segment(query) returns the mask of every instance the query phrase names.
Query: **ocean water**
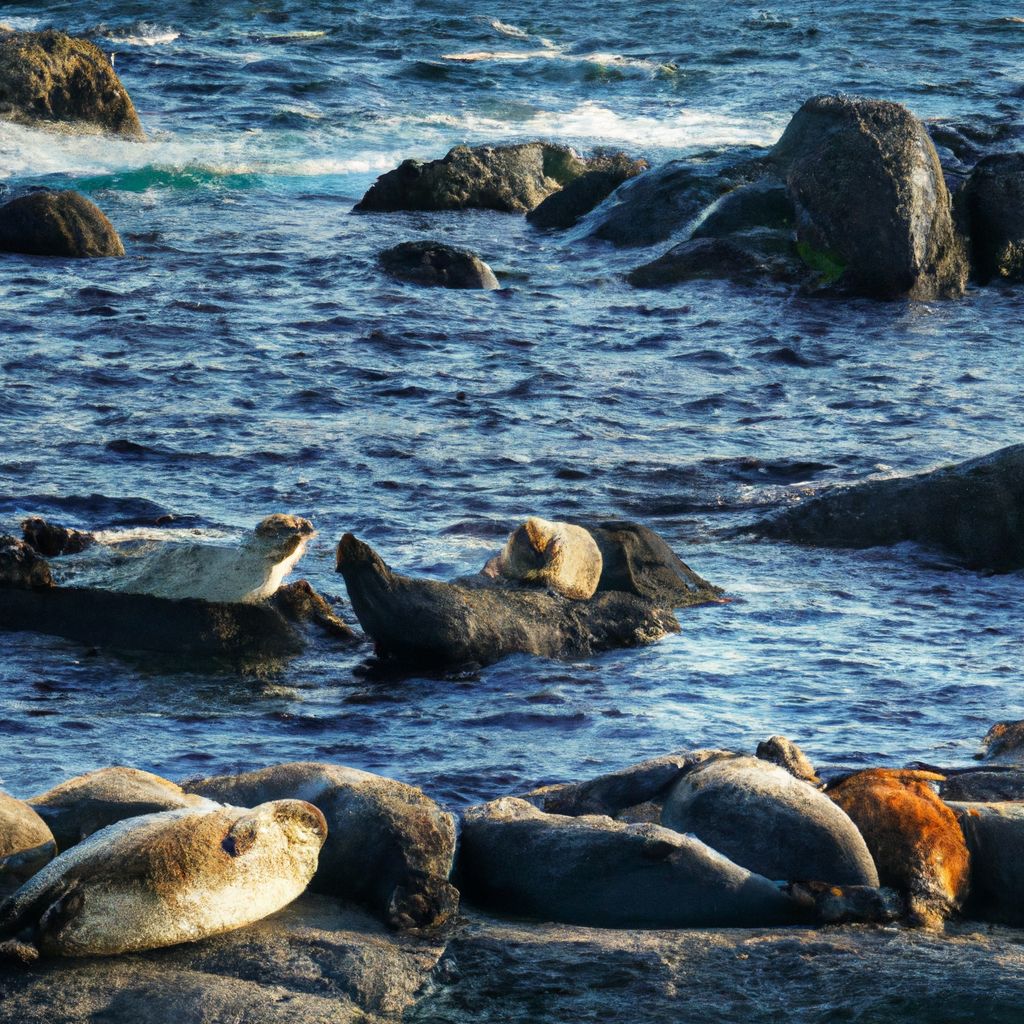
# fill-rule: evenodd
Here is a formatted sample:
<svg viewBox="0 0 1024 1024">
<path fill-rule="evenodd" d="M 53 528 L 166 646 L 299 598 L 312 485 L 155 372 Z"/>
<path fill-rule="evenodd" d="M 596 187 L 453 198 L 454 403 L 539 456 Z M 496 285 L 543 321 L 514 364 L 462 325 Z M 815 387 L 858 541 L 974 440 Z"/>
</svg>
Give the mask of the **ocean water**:
<svg viewBox="0 0 1024 1024">
<path fill-rule="evenodd" d="M 119 655 L 29 633 L 0 635 L 0 784 L 22 797 L 111 762 L 179 778 L 297 759 L 326 759 L 407 779 L 455 807 L 548 781 L 582 777 L 673 749 L 707 744 L 747 749 L 776 731 L 797 740 L 820 766 L 968 761 L 991 721 L 1023 716 L 1019 575 L 979 576 L 912 546 L 859 553 L 723 539 L 722 532 L 824 485 L 928 468 L 1021 441 L 1024 290 L 972 290 L 961 302 L 913 304 L 808 300 L 781 288 L 698 283 L 662 292 L 633 292 L 621 275 L 665 249 L 617 250 L 583 235 L 535 233 L 520 217 L 482 212 L 353 216 L 349 211 L 377 175 L 406 157 L 440 157 L 454 144 L 537 139 L 621 148 L 655 162 L 736 146 L 770 146 L 805 97 L 839 90 L 904 101 L 923 119 L 956 121 L 1003 149 L 1021 145 L 1024 23 L 1013 3 L 902 5 L 876 2 L 708 3 L 327 3 L 262 0 L 218 4 L 0 3 L 0 22 L 91 34 L 112 55 L 150 137 L 142 144 L 0 125 L 0 183 L 5 190 L 40 184 L 81 189 L 103 208 L 125 237 L 127 259 L 73 263 L 4 255 L 0 264 L 0 529 L 14 531 L 23 514 L 42 514 L 78 528 L 180 530 L 190 537 L 237 538 L 271 511 L 305 514 L 320 530 L 299 568 L 353 622 L 332 549 L 348 529 L 372 543 L 396 570 L 443 579 L 477 569 L 525 515 L 631 517 L 658 529 L 693 568 L 726 589 L 731 603 L 681 612 L 682 632 L 654 646 L 564 664 L 520 656 L 477 672 L 377 679 L 361 671 L 369 650 L 317 645 L 293 661 L 248 674 Z M 490 294 L 419 289 L 383 279 L 373 261 L 382 247 L 427 236 L 475 249 L 506 287 Z"/>
</svg>

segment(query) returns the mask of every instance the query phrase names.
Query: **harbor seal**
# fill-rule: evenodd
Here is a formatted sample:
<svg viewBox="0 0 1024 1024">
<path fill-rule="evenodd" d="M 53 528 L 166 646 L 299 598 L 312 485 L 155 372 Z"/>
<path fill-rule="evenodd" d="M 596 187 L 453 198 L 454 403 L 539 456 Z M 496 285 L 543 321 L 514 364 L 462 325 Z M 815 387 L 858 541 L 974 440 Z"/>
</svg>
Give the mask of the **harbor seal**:
<svg viewBox="0 0 1024 1024">
<path fill-rule="evenodd" d="M 30 799 L 28 803 L 50 828 L 61 852 L 107 826 L 128 818 L 181 808 L 212 808 L 212 802 L 184 792 L 177 784 L 150 773 L 129 767 L 115 766 L 97 770 L 68 780 Z"/>
<path fill-rule="evenodd" d="M 236 546 L 193 540 L 166 540 L 128 539 L 94 545 L 73 560 L 66 569 L 73 583 L 132 594 L 142 594 L 171 599 L 195 598 L 218 603 L 256 603 L 271 596 L 300 559 L 315 531 L 309 520 L 292 515 L 274 514 L 265 518 Z"/>
<path fill-rule="evenodd" d="M 680 776 L 665 801 L 660 823 L 680 833 L 690 833 L 744 867 L 766 877 L 783 881 L 814 881 L 853 886 L 877 886 L 880 881 L 870 854 L 853 821 L 820 791 L 778 766 L 753 757 L 726 756 L 708 760 Z"/>
<path fill-rule="evenodd" d="M 40 816 L 27 803 L 0 791 L 0 896 L 17 888 L 40 870 L 56 855 L 57 849 L 52 833 Z"/>
<path fill-rule="evenodd" d="M 587 600 L 596 593 L 602 570 L 602 554 L 594 538 L 586 529 L 572 524 L 548 521 L 537 517 L 530 517 L 510 535 L 502 552 L 486 564 L 484 574 L 535 584 L 542 584 L 565 597 L 578 600 Z"/>
<path fill-rule="evenodd" d="M 318 854 L 328 831 L 321 811 L 304 801 L 283 800 L 253 808 L 182 809 L 134 818 L 109 826 L 53 860 L 0 907 L 0 946 L 10 955 L 30 957 L 32 948 L 42 954 L 65 956 L 102 956 L 169 946 L 226 932 L 259 920 L 287 905 L 303 892 L 316 869 Z"/>
<path fill-rule="evenodd" d="M 453 918 L 458 907 L 458 892 L 448 881 L 455 855 L 456 833 L 454 818 L 418 789 L 398 781 L 340 765 L 298 761 L 232 776 L 221 776 L 184 783 L 188 792 L 217 801 L 245 806 L 288 797 L 305 800 L 317 806 L 324 814 L 330 829 L 311 888 L 331 895 L 361 902 L 395 928 L 439 928 Z"/>
<path fill-rule="evenodd" d="M 787 737 L 774 735 L 758 744 L 755 755 L 759 759 L 775 764 L 783 768 L 796 778 L 818 787 L 821 782 L 810 761 L 801 749 Z"/>
<path fill-rule="evenodd" d="M 969 852 L 955 814 L 927 784 L 942 781 L 944 777 L 933 772 L 877 768 L 856 772 L 829 786 L 827 793 L 849 816 L 859 828 L 876 863 L 882 884 L 906 893 L 910 923 L 931 928 L 939 928 L 950 913 L 960 908 L 967 894 L 969 881 Z"/>
</svg>

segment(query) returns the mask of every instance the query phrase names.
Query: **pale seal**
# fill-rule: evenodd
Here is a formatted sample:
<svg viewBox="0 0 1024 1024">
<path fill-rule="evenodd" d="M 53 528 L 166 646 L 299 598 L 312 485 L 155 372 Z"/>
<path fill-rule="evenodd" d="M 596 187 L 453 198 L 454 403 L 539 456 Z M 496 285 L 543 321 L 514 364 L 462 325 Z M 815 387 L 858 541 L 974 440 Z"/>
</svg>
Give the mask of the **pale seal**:
<svg viewBox="0 0 1024 1024">
<path fill-rule="evenodd" d="M 602 554 L 594 538 L 586 529 L 572 524 L 548 521 L 537 517 L 530 517 L 510 535 L 502 553 L 487 563 L 485 574 L 544 585 L 567 598 L 582 600 L 590 599 L 596 591 L 602 572 Z"/>
<path fill-rule="evenodd" d="M 264 804 L 251 810 L 224 807 L 208 811 L 185 809 L 138 817 L 112 825 L 53 860 L 0 907 L 0 937 L 6 953 L 30 958 L 32 948 L 44 954 L 67 956 L 110 955 L 174 945 L 226 932 L 259 920 L 287 905 L 303 892 L 314 873 L 327 828 L 321 811 L 304 801 L 286 800 Z"/>
<path fill-rule="evenodd" d="M 0 791 L 0 894 L 17 888 L 35 874 L 55 856 L 57 849 L 52 833 L 40 816 L 26 803 Z"/>
</svg>

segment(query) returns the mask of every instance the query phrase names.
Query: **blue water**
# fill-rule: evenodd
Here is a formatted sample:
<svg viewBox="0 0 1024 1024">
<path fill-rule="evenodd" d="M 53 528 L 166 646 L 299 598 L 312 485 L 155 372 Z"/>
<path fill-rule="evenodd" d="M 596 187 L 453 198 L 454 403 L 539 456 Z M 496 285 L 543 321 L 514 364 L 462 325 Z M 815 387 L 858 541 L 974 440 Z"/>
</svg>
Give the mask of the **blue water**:
<svg viewBox="0 0 1024 1024">
<path fill-rule="evenodd" d="M 438 157 L 454 144 L 535 139 L 621 148 L 654 162 L 732 146 L 770 145 L 805 97 L 839 89 L 904 101 L 922 118 L 954 121 L 1006 148 L 1021 145 L 1024 27 L 1013 4 L 931 3 L 927 18 L 889 3 L 600 3 L 393 3 L 227 2 L 103 3 L 0 4 L 0 22 L 91 33 L 114 58 L 151 138 L 142 144 L 63 135 L 0 123 L 0 178 L 10 189 L 41 183 L 87 191 L 125 236 L 127 260 L 72 263 L 0 257 L 0 529 L 36 512 L 77 527 L 138 528 L 170 513 L 181 530 L 237 535 L 274 510 L 308 515 L 321 531 L 299 568 L 352 622 L 332 548 L 346 529 L 372 542 L 399 571 L 445 578 L 477 569 L 526 514 L 631 516 L 661 531 L 695 570 L 726 588 L 732 603 L 682 613 L 683 632 L 652 647 L 565 664 L 522 657 L 461 677 L 370 680 L 358 672 L 367 652 L 320 645 L 287 665 L 244 676 L 127 658 L 32 634 L 0 635 L 0 784 L 25 797 L 80 771 L 123 762 L 176 778 L 300 758 L 332 760 L 410 780 L 455 806 L 541 782 L 587 775 L 674 748 L 711 744 L 749 748 L 774 731 L 794 737 L 820 765 L 966 761 L 992 720 L 1023 716 L 1019 575 L 981 577 L 915 548 L 835 553 L 721 539 L 720 532 L 824 484 L 927 468 L 1020 441 L 1024 290 L 974 290 L 960 302 L 925 304 L 813 301 L 780 289 L 698 283 L 659 293 L 631 291 L 620 275 L 664 249 L 621 251 L 581 236 L 537 234 L 521 218 L 482 212 L 350 216 L 350 209 L 377 175 L 407 156 Z M 498 293 L 438 292 L 387 282 L 373 265 L 377 251 L 400 240 L 435 236 L 480 252 L 507 287 Z"/>
</svg>

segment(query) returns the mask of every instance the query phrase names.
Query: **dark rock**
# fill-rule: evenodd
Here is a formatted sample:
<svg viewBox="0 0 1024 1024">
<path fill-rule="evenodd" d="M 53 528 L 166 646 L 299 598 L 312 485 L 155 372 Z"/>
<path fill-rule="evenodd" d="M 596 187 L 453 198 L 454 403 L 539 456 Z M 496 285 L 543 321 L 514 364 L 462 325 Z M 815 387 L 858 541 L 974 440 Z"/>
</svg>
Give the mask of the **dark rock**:
<svg viewBox="0 0 1024 1024">
<path fill-rule="evenodd" d="M 769 176 L 727 194 L 714 204 L 692 234 L 692 238 L 722 238 L 760 228 L 791 232 L 795 225 L 795 210 L 784 182 Z"/>
<path fill-rule="evenodd" d="M 891 102 L 836 96 L 819 96 L 807 101 L 796 114 L 770 155 L 773 165 L 784 176 L 796 210 L 798 250 L 808 266 L 820 274 L 821 282 L 850 292 L 886 299 L 903 297 L 929 299 L 963 295 L 968 266 L 963 242 L 954 228 L 951 203 L 936 151 L 922 124 L 906 108 Z"/>
<path fill-rule="evenodd" d="M 379 260 L 382 269 L 392 277 L 417 284 L 457 289 L 496 289 L 500 287 L 498 281 L 490 267 L 472 252 L 435 241 L 414 241 L 402 243 L 380 253 Z"/>
<path fill-rule="evenodd" d="M 1024 769 L 984 769 L 980 768 L 949 774 L 940 786 L 940 794 L 945 801 L 973 802 L 991 802 L 1024 801 Z"/>
<path fill-rule="evenodd" d="M 48 826 L 61 852 L 75 845 L 106 826 L 133 817 L 170 810 L 204 805 L 205 801 L 186 793 L 176 784 L 153 774 L 129 767 L 117 766 L 102 769 L 76 777 L 30 799 L 29 804 Z"/>
<path fill-rule="evenodd" d="M 503 146 L 454 147 L 443 159 L 426 162 L 406 160 L 397 168 L 379 177 L 354 209 L 360 212 L 411 210 L 429 211 L 477 208 L 524 214 L 538 205 L 547 197 L 588 170 L 588 162 L 567 147 L 540 142 Z"/>
<path fill-rule="evenodd" d="M 118 257 L 126 255 L 117 231 L 99 208 L 79 193 L 71 191 L 32 191 L 0 207 L 0 251 L 42 256 L 82 258 L 89 257 Z"/>
<path fill-rule="evenodd" d="M 738 864 L 768 878 L 785 881 L 818 881 L 832 884 L 878 886 L 878 875 L 863 838 L 850 818 L 820 791 L 778 766 L 756 758 L 727 756 L 705 761 L 682 775 L 666 798 L 661 823 L 678 832 L 692 834 Z"/>
<path fill-rule="evenodd" d="M 1024 720 L 998 722 L 989 729 L 982 741 L 982 751 L 980 759 L 990 763 L 999 764 L 1024 765 Z"/>
<path fill-rule="evenodd" d="M 39 871 L 56 855 L 57 848 L 53 835 L 43 820 L 29 804 L 0 791 L 0 901 Z"/>
<path fill-rule="evenodd" d="M 21 525 L 25 542 L 41 555 L 48 558 L 69 554 L 75 554 L 84 550 L 95 542 L 93 535 L 46 522 L 43 518 L 33 517 L 23 521 Z"/>
<path fill-rule="evenodd" d="M 796 778 L 814 785 L 821 783 L 810 761 L 797 745 L 785 737 L 776 735 L 760 742 L 756 750 L 756 757 L 782 767 Z"/>
<path fill-rule="evenodd" d="M 648 169 L 647 161 L 631 159 L 622 152 L 611 156 L 591 159 L 592 168 L 572 181 L 561 190 L 550 195 L 541 203 L 527 214 L 527 220 L 535 227 L 542 229 L 567 229 L 574 226 L 581 218 L 595 208 L 609 196 L 625 181 L 638 175 Z"/>
<path fill-rule="evenodd" d="M 108 56 L 92 43 L 55 30 L 38 32 L 15 32 L 0 35 L 0 116 L 28 123 L 41 121 L 66 122 L 133 139 L 144 139 L 144 133 L 131 100 L 115 72 Z"/>
<path fill-rule="evenodd" d="M 328 837 L 320 853 L 320 866 L 311 886 L 314 890 L 363 903 L 395 928 L 436 929 L 450 922 L 458 908 L 458 893 L 448 880 L 455 856 L 455 819 L 416 787 L 356 769 L 310 762 L 277 765 L 258 771 L 185 782 L 186 791 L 220 802 L 247 807 L 279 799 L 302 799 L 320 808 L 328 823 Z"/>
<path fill-rule="evenodd" d="M 679 623 L 668 609 L 628 592 L 600 590 L 589 600 L 573 600 L 542 590 L 532 589 L 482 575 L 449 583 L 396 575 L 370 547 L 347 533 L 338 545 L 337 567 L 344 577 L 355 614 L 383 657 L 423 665 L 489 663 L 516 652 L 556 658 L 585 656 L 605 649 L 649 643 L 679 629 Z M 688 594 L 689 605 L 714 600 L 721 591 L 702 581 L 703 587 Z"/>
<path fill-rule="evenodd" d="M 972 172 L 965 188 L 964 199 L 969 226 L 974 271 L 982 283 L 997 278 L 1015 281 L 1024 280 L 1024 153 L 1016 152 L 989 156 L 979 162 Z"/>
<path fill-rule="evenodd" d="M 973 918 L 1024 927 L 1024 804 L 1017 802 L 997 802 L 993 803 L 951 803 L 970 851 L 970 897 L 966 912 Z"/>
<path fill-rule="evenodd" d="M 299 580 L 292 583 L 283 585 L 276 590 L 270 599 L 271 605 L 290 621 L 298 623 L 311 623 L 333 638 L 350 642 L 354 642 L 358 639 L 354 630 L 335 614 L 326 600 L 305 580 Z"/>
<path fill-rule="evenodd" d="M 547 814 L 522 799 L 503 798 L 465 812 L 459 858 L 459 878 L 466 897 L 496 909 L 558 922 L 629 928 L 761 926 L 795 922 L 799 916 L 796 904 L 766 879 L 746 871 L 697 840 L 651 824 L 627 825 L 602 816 L 571 817 Z"/>
<path fill-rule="evenodd" d="M 729 238 L 697 238 L 680 243 L 652 262 L 636 268 L 627 275 L 627 281 L 636 288 L 659 288 L 695 280 L 728 280 L 747 284 L 760 279 L 772 279 L 780 281 L 794 281 L 798 279 L 793 262 L 781 256 L 759 252 L 757 242 L 761 239 L 733 236 Z"/>
<path fill-rule="evenodd" d="M 819 925 L 862 923 L 884 924 L 896 921 L 903 917 L 906 911 L 904 900 L 896 890 L 889 888 L 859 885 L 851 886 L 839 886 L 822 882 L 798 882 L 789 886 L 788 891 L 793 898 L 808 908 Z"/>
<path fill-rule="evenodd" d="M 31 547 L 23 541 L 8 535 L 0 535 L 0 596 L 9 588 L 15 588 L 19 590 L 32 590 L 54 588 L 54 583 L 48 563 Z M 3 625 L 3 618 L 0 614 L 0 629 Z"/>
<path fill-rule="evenodd" d="M 941 549 L 961 559 L 970 568 L 1009 573 L 1024 566 L 1024 445 L 1014 445 L 975 459 L 914 476 L 875 481 L 833 491 L 791 507 L 775 517 L 755 524 L 751 529 L 760 535 L 816 546 L 863 548 L 914 541 Z"/>
</svg>

